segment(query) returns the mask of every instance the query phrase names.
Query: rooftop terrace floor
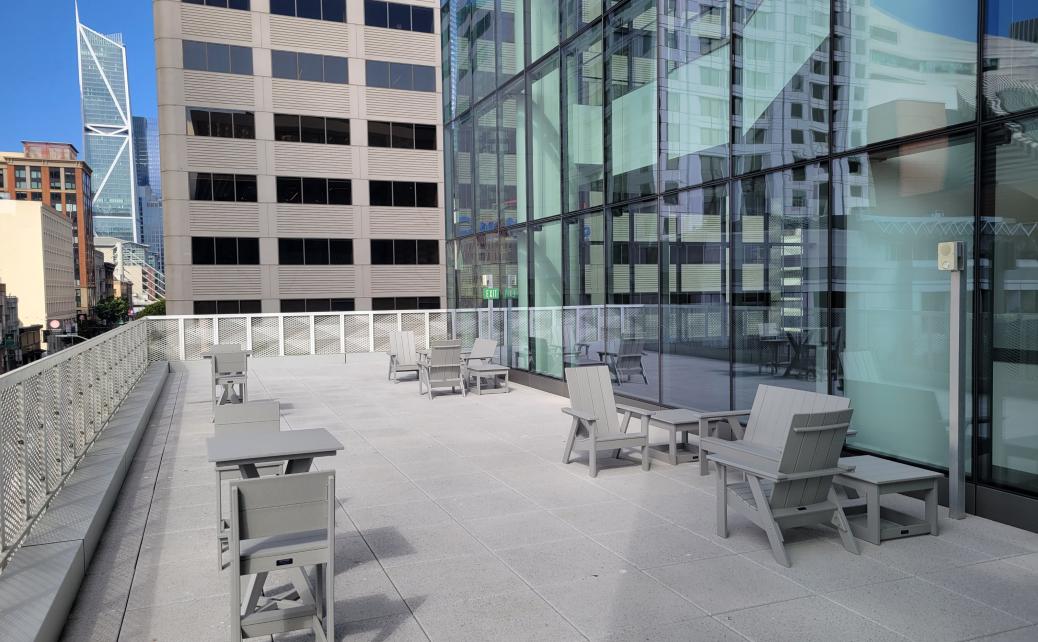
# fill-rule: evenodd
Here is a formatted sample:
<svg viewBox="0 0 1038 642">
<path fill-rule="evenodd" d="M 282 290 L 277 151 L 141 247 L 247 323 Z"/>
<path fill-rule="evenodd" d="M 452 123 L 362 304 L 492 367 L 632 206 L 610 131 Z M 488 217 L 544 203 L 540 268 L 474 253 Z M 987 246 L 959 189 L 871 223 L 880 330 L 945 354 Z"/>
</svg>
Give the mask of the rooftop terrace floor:
<svg viewBox="0 0 1038 642">
<path fill-rule="evenodd" d="M 834 530 L 794 528 L 786 533 L 791 569 L 773 562 L 764 532 L 732 514 L 729 539 L 714 535 L 714 476 L 699 477 L 697 464 L 671 466 L 655 459 L 649 473 L 633 462 L 608 460 L 596 480 L 589 479 L 585 459 L 564 466 L 560 459 L 568 427 L 563 398 L 514 384 L 509 395 L 419 397 L 415 382 L 387 383 L 384 355 L 329 356 L 252 360 L 249 396 L 281 400 L 284 430 L 326 427 L 346 446 L 337 457 L 315 460 L 316 467 L 337 471 L 336 623 L 340 640 L 963 640 L 1038 641 L 1038 535 L 974 517 L 953 522 L 941 511 L 941 535 L 902 539 L 875 546 L 862 542 L 861 557 L 844 552 Z M 207 363 L 175 364 L 64 632 L 67 641 L 227 640 L 230 616 L 228 571 L 216 571 L 214 481 L 204 442 L 211 433 Z M 310 634 L 274 636 L 276 640 L 306 640 Z"/>
</svg>

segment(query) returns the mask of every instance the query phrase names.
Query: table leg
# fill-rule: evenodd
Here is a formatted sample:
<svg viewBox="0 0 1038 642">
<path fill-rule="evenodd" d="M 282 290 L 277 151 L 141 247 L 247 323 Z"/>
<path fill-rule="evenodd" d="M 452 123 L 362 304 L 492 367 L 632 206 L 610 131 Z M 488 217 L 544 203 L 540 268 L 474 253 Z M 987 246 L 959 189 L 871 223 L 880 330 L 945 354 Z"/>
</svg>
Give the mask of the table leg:
<svg viewBox="0 0 1038 642">
<path fill-rule="evenodd" d="M 240 464 L 239 469 L 242 479 L 252 479 L 260 477 L 256 464 L 252 463 L 247 463 L 245 464 Z"/>
<path fill-rule="evenodd" d="M 313 458 L 307 457 L 294 459 L 289 460 L 286 466 L 285 474 L 291 474 L 304 473 L 310 470 Z"/>
<path fill-rule="evenodd" d="M 866 519 L 866 528 L 867 540 L 876 545 L 881 544 L 880 495 L 878 487 L 868 487 L 866 494 L 866 504 L 867 508 Z"/>
<path fill-rule="evenodd" d="M 937 537 L 939 528 L 938 525 L 938 488 L 937 481 L 934 480 L 932 486 L 925 495 L 925 517 L 931 528 L 931 534 Z"/>
<path fill-rule="evenodd" d="M 677 454 L 676 427 L 672 425 L 668 427 L 669 445 L 669 461 L 670 465 L 675 466 L 677 465 Z"/>
</svg>

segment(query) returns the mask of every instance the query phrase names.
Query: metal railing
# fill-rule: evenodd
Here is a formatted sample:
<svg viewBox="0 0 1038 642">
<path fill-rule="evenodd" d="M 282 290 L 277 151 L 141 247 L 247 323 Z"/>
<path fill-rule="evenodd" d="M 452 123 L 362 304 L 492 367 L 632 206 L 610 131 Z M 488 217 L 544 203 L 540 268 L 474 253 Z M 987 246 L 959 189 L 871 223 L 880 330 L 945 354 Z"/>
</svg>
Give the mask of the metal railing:
<svg viewBox="0 0 1038 642">
<path fill-rule="evenodd" d="M 148 363 L 147 326 L 144 320 L 131 323 L 0 376 L 0 570 L 5 566 L 11 554 L 21 543 L 35 522 L 46 510 L 49 503 L 146 370 Z"/>
</svg>

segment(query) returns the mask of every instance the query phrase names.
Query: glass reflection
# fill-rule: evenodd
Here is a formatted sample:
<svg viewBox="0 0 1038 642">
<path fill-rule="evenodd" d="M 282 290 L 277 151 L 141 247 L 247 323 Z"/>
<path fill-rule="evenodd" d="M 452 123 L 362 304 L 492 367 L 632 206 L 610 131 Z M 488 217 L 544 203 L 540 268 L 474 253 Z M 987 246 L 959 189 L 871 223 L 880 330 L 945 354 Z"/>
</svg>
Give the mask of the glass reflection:
<svg viewBox="0 0 1038 642">
<path fill-rule="evenodd" d="M 497 88 L 497 75 L 496 28 L 494 6 L 496 0 L 470 0 L 471 4 L 470 31 L 471 45 L 473 52 L 473 102 L 477 102 Z"/>
<path fill-rule="evenodd" d="M 502 305 L 505 309 L 505 318 L 502 343 L 507 353 L 507 362 L 511 367 L 526 370 L 530 369 L 529 332 L 529 303 L 528 234 L 525 228 L 515 228 L 501 233 L 498 241 L 503 275 Z"/>
<path fill-rule="evenodd" d="M 500 155 L 499 162 L 501 181 L 501 215 L 502 225 L 507 226 L 526 221 L 527 202 L 526 167 L 526 114 L 524 85 L 521 80 L 506 88 L 500 96 L 500 131 L 498 141 Z"/>
<path fill-rule="evenodd" d="M 567 366 L 572 366 L 598 362 L 591 350 L 604 347 L 605 333 L 605 311 L 606 255 L 607 247 L 604 215 L 600 212 L 564 220 L 565 270 L 563 325 L 563 337 L 564 359 Z"/>
<path fill-rule="evenodd" d="M 467 236 L 475 231 L 473 216 L 473 168 L 472 164 L 473 134 L 470 113 L 453 123 L 450 139 L 453 149 L 451 167 L 453 182 L 451 193 L 453 199 L 452 208 L 453 229 L 457 236 Z"/>
<path fill-rule="evenodd" d="M 524 38 L 525 32 L 523 16 L 524 0 L 500 0 L 500 7 L 497 24 L 497 33 L 500 49 L 499 53 L 501 81 L 505 81 L 521 71 L 524 66 Z"/>
<path fill-rule="evenodd" d="M 986 0 L 985 13 L 984 64 L 984 79 L 985 115 L 998 116 L 1014 113 L 1038 106 L 1038 3 L 1019 0 Z"/>
<path fill-rule="evenodd" d="M 533 219 L 545 218 L 559 214 L 562 208 L 561 195 L 561 162 L 560 77 L 558 57 L 552 57 L 531 73 L 531 105 L 530 130 L 532 141 L 531 158 L 532 178 Z"/>
<path fill-rule="evenodd" d="M 591 30 L 569 45 L 563 54 L 566 100 L 566 157 L 567 211 L 574 211 L 602 205 L 604 201 L 605 182 L 603 161 L 604 73 L 601 32 Z"/>
<path fill-rule="evenodd" d="M 498 146 L 497 107 L 495 101 L 491 100 L 481 104 L 474 118 L 474 139 L 477 162 L 476 191 L 475 197 L 478 231 L 482 232 L 494 230 L 498 224 Z"/>
<path fill-rule="evenodd" d="M 536 372 L 561 378 L 563 370 L 562 313 L 563 298 L 561 221 L 553 221 L 532 226 L 533 278 L 531 282 L 533 293 L 529 319 L 532 369 Z"/>
</svg>

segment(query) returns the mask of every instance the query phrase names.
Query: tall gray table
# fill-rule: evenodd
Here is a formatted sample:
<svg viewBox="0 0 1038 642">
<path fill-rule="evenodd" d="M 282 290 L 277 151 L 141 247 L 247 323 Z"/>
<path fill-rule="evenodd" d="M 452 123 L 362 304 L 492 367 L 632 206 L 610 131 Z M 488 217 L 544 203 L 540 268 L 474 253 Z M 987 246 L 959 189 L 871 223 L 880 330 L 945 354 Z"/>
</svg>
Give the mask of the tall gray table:
<svg viewBox="0 0 1038 642">
<path fill-rule="evenodd" d="M 217 435 L 207 440 L 208 460 L 219 466 L 238 466 L 243 478 L 259 478 L 257 465 L 274 462 L 286 462 L 285 474 L 308 472 L 314 458 L 334 455 L 343 448 L 342 444 L 325 429 L 310 429 L 263 433 L 234 433 Z"/>
<path fill-rule="evenodd" d="M 676 465 L 680 462 L 688 462 L 697 460 L 699 456 L 699 429 L 701 417 L 699 412 L 687 409 L 672 409 L 655 412 L 650 419 L 650 424 L 669 430 L 669 443 L 665 445 L 650 445 L 648 452 L 651 457 L 665 459 L 672 465 Z M 677 436 L 680 432 L 681 442 L 679 445 Z"/>
<path fill-rule="evenodd" d="M 854 466 L 853 470 L 838 475 L 832 480 L 843 500 L 842 503 L 855 536 L 876 545 L 885 540 L 924 534 L 938 535 L 937 509 L 938 503 L 938 480 L 944 476 L 940 473 L 872 456 L 843 457 L 838 461 L 841 467 Z M 893 493 L 898 493 L 921 498 L 925 501 L 924 515 L 922 519 L 894 509 L 880 506 L 880 496 Z"/>
</svg>

